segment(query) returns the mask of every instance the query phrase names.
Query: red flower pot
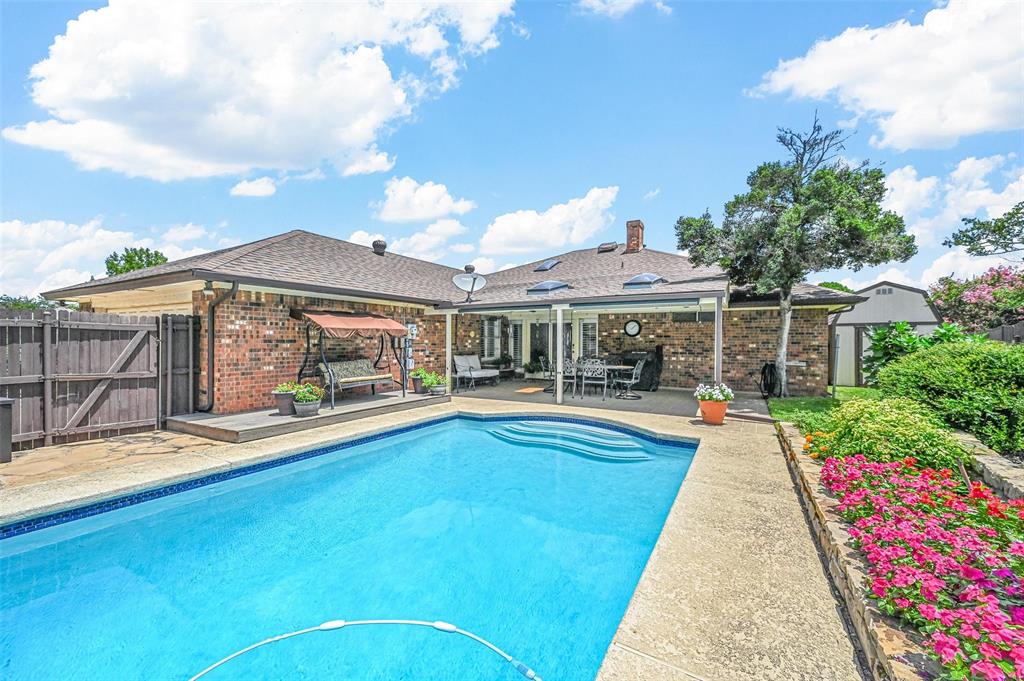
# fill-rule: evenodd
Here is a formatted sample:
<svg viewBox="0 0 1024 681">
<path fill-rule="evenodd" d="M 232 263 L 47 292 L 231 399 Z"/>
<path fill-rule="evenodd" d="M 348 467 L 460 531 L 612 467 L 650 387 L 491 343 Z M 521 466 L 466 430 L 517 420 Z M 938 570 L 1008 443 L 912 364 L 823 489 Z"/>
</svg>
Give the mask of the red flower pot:
<svg viewBox="0 0 1024 681">
<path fill-rule="evenodd" d="M 722 425 L 727 411 L 728 403 L 715 401 L 702 401 L 699 401 L 701 415 L 704 422 L 713 425 Z"/>
</svg>

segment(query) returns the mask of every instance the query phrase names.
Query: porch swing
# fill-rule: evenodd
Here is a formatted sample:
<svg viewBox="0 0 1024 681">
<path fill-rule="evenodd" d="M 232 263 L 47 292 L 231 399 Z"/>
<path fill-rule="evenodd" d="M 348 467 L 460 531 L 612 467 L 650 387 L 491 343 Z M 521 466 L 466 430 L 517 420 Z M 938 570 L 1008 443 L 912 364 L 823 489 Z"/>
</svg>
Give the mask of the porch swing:
<svg viewBox="0 0 1024 681">
<path fill-rule="evenodd" d="M 321 377 L 331 397 L 331 408 L 334 409 L 336 392 L 357 387 L 369 386 L 376 395 L 376 385 L 387 382 L 394 382 L 392 359 L 398 364 L 402 395 L 406 397 L 408 343 L 405 339 L 408 333 L 406 326 L 400 322 L 383 316 L 370 313 L 315 311 L 292 309 L 289 316 L 305 323 L 306 347 L 303 361 L 296 380 L 300 382 L 305 378 Z M 328 359 L 325 349 L 324 337 L 348 339 L 356 336 L 366 338 L 379 337 L 376 358 L 372 361 L 365 358 L 352 360 Z M 319 352 L 319 363 L 313 356 L 312 329 L 315 325 L 318 329 L 317 348 Z M 389 344 L 391 353 L 386 352 Z"/>
</svg>

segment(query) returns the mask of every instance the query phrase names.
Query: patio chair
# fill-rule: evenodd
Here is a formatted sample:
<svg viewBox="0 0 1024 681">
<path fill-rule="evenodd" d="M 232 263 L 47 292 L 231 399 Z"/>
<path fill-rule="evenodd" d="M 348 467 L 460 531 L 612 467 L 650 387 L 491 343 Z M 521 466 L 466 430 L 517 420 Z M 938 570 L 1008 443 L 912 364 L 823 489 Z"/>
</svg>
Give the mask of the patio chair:
<svg viewBox="0 0 1024 681">
<path fill-rule="evenodd" d="M 460 382 L 467 381 L 471 389 L 475 390 L 475 384 L 478 379 L 493 379 L 496 385 L 500 381 L 498 369 L 486 369 L 482 367 L 479 357 L 475 355 L 456 355 L 454 358 L 455 371 L 452 376 L 453 381 L 453 385 L 457 391 Z"/>
<path fill-rule="evenodd" d="M 642 398 L 637 393 L 633 392 L 632 387 L 638 383 L 647 359 L 641 359 L 634 367 L 630 376 L 626 377 L 621 377 L 614 379 L 613 384 L 616 388 L 617 392 L 615 398 L 622 399 L 637 400 Z"/>
<path fill-rule="evenodd" d="M 608 384 L 608 376 L 607 365 L 601 360 L 594 359 L 585 361 L 581 365 L 581 399 L 585 394 L 588 385 L 602 387 L 602 400 L 606 399 Z"/>
<path fill-rule="evenodd" d="M 574 396 L 577 388 L 579 369 L 577 363 L 571 358 L 566 358 L 563 363 L 563 392 L 566 385 L 571 385 L 572 389 L 571 395 Z"/>
</svg>

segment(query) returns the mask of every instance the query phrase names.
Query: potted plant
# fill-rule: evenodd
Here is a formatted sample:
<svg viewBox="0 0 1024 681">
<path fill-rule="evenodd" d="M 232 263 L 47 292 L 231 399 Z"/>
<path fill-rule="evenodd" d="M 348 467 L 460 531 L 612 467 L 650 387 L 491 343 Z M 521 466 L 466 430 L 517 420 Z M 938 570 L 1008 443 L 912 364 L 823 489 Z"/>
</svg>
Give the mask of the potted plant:
<svg viewBox="0 0 1024 681">
<path fill-rule="evenodd" d="M 708 386 L 700 383 L 694 394 L 699 403 L 701 415 L 704 422 L 713 425 L 721 425 L 724 421 L 727 409 L 728 403 L 734 399 L 733 391 L 724 384 L 715 384 Z"/>
<path fill-rule="evenodd" d="M 433 395 L 444 395 L 447 389 L 447 381 L 446 377 L 435 372 L 431 371 L 424 374 L 423 379 L 423 385 L 428 392 Z"/>
<path fill-rule="evenodd" d="M 424 378 L 429 372 L 424 368 L 420 367 L 413 370 L 410 374 L 412 381 L 414 393 L 419 394 L 427 394 L 427 388 L 424 384 Z"/>
<path fill-rule="evenodd" d="M 307 417 L 316 415 L 318 413 L 322 400 L 325 395 L 324 389 L 314 384 L 302 384 L 296 391 L 293 399 L 296 417 Z"/>
<path fill-rule="evenodd" d="M 499 369 L 503 370 L 507 370 L 511 368 L 513 359 L 510 354 L 504 353 L 498 358 L 498 363 Z"/>
<path fill-rule="evenodd" d="M 301 384 L 293 381 L 287 381 L 277 385 L 272 392 L 279 415 L 293 415 L 295 412 L 293 401 L 294 396 Z"/>
</svg>

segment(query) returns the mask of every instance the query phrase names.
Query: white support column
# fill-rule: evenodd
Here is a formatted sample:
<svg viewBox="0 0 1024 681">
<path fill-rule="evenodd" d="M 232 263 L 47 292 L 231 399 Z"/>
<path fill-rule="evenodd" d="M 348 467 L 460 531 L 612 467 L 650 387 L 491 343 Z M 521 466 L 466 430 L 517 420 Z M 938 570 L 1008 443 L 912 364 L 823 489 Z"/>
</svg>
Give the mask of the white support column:
<svg viewBox="0 0 1024 681">
<path fill-rule="evenodd" d="M 449 376 L 448 385 L 448 392 L 451 393 L 453 388 L 452 379 L 450 378 L 453 364 L 452 351 L 452 328 L 454 312 L 445 312 L 445 364 L 444 375 Z"/>
<path fill-rule="evenodd" d="M 723 344 L 723 299 L 718 296 L 715 300 L 714 344 L 714 381 L 719 384 L 722 380 Z"/>
<path fill-rule="evenodd" d="M 556 307 L 556 327 L 555 331 L 556 337 L 556 353 L 555 392 L 556 404 L 563 404 L 563 399 L 564 387 L 563 383 L 564 357 L 563 307 Z"/>
</svg>

